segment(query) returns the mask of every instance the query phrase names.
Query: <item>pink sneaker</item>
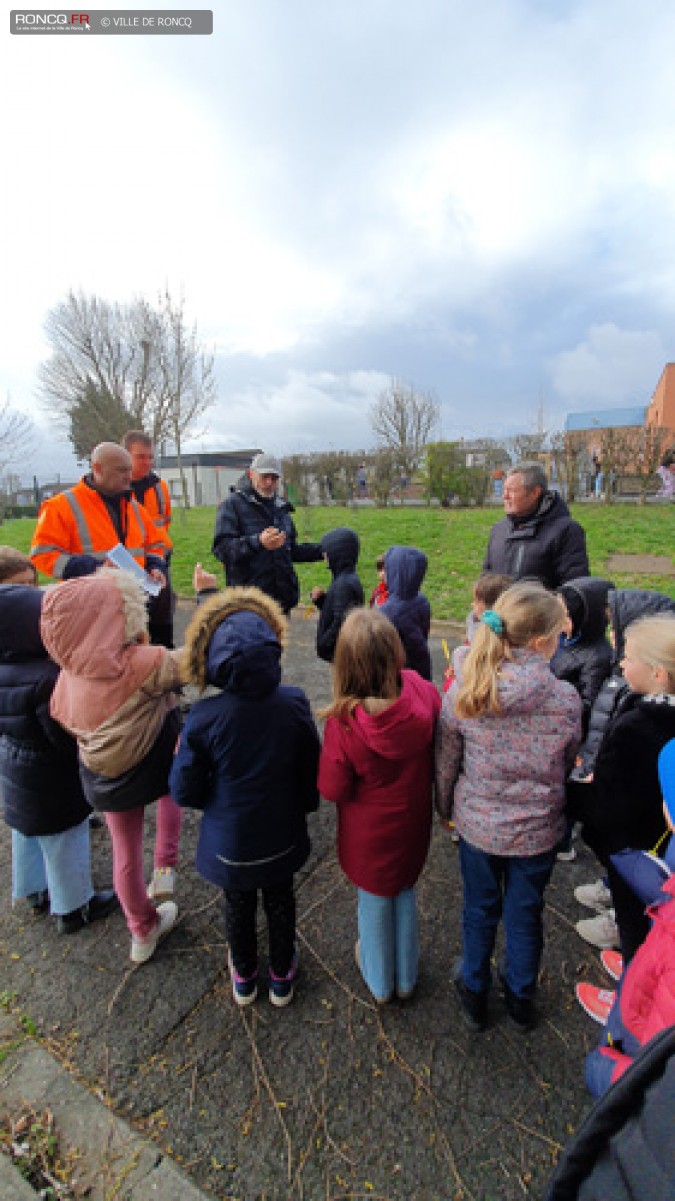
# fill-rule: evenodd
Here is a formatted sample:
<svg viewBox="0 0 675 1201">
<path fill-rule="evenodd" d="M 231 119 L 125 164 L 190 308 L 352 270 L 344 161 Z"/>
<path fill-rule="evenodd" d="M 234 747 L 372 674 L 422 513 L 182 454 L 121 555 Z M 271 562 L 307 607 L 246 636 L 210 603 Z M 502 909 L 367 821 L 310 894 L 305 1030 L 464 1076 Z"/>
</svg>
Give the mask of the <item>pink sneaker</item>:
<svg viewBox="0 0 675 1201">
<path fill-rule="evenodd" d="M 577 1000 L 586 1013 L 599 1024 L 605 1026 L 616 995 L 614 990 L 601 989 L 589 983 L 582 982 L 576 985 L 575 992 Z"/>
<path fill-rule="evenodd" d="M 619 951 L 611 949 L 606 949 L 601 952 L 600 958 L 602 965 L 609 976 L 615 981 L 619 981 L 623 973 L 624 967 L 624 962 L 622 954 Z"/>
</svg>

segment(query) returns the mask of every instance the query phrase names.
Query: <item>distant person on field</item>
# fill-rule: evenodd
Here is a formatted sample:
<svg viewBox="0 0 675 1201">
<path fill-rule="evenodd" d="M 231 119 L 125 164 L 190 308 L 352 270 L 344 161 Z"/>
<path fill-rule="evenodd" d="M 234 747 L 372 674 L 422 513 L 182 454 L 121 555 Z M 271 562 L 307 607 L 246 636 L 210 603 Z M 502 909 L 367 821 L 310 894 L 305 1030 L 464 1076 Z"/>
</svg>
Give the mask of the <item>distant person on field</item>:
<svg viewBox="0 0 675 1201">
<path fill-rule="evenodd" d="M 212 552 L 224 566 L 227 586 L 254 585 L 277 601 L 286 615 L 297 604 L 299 597 L 299 582 L 293 566 L 294 562 L 316 562 L 322 558 L 321 545 L 314 543 L 298 543 L 296 530 L 292 518 L 293 504 L 277 495 L 282 466 L 274 455 L 261 453 L 254 457 L 245 482 L 239 485 L 218 507 Z"/>
<path fill-rule="evenodd" d="M 150 638 L 152 643 L 172 648 L 174 644 L 173 637 L 173 617 L 175 606 L 175 595 L 170 584 L 169 569 L 172 548 L 169 537 L 169 529 L 171 521 L 171 502 L 168 484 L 154 472 L 154 445 L 149 435 L 140 430 L 132 430 L 123 435 L 122 446 L 130 453 L 132 469 L 131 489 L 137 500 L 149 514 L 155 527 L 163 531 L 167 538 L 168 545 L 165 559 L 167 586 L 155 597 L 150 597 L 148 605 Z"/>
<path fill-rule="evenodd" d="M 482 571 L 504 574 L 515 579 L 536 578 L 547 588 L 557 588 L 568 580 L 590 575 L 584 532 L 581 526 L 571 518 L 567 506 L 558 493 L 548 489 L 547 475 L 538 462 L 523 462 L 510 469 L 505 480 L 503 496 L 505 517 L 492 527 Z"/>
<path fill-rule="evenodd" d="M 409 546 L 393 546 L 385 553 L 385 578 L 387 583 L 388 597 L 380 609 L 396 628 L 402 641 L 406 657 L 406 667 L 416 671 L 426 680 L 432 680 L 431 658 L 428 645 L 431 617 L 431 608 L 427 597 L 420 592 L 427 568 L 427 559 L 425 554 L 417 548 Z"/>
<path fill-rule="evenodd" d="M 355 531 L 347 527 L 339 527 L 322 536 L 321 550 L 333 577 L 331 585 L 327 591 L 320 587 L 313 587 L 310 598 L 320 611 L 316 640 L 317 655 L 327 662 L 332 662 L 340 628 L 349 610 L 364 605 L 364 593 L 356 568 L 360 547 L 359 538 Z"/>
</svg>

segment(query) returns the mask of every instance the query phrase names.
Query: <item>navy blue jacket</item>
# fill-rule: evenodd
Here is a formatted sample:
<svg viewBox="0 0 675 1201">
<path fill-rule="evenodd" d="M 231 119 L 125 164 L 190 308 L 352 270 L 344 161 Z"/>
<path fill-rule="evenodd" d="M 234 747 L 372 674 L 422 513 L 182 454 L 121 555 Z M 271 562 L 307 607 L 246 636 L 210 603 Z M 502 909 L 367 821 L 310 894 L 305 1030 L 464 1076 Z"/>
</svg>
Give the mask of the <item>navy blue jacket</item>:
<svg viewBox="0 0 675 1201">
<path fill-rule="evenodd" d="M 543 494 L 536 512 L 524 518 L 505 517 L 492 527 L 483 571 L 509 575 L 514 581 L 527 577 L 537 578 L 548 588 L 556 588 L 567 581 L 590 575 L 584 530 L 570 515 L 566 504 L 556 492 L 548 491 Z"/>
<path fill-rule="evenodd" d="M 292 563 L 319 561 L 322 556 L 320 544 L 313 543 L 298 543 L 296 530 L 291 515 L 294 510 L 291 503 L 277 496 L 268 501 L 256 493 L 248 481 L 222 502 L 218 509 L 212 550 L 215 557 L 222 562 L 225 568 L 226 581 L 229 586 L 254 586 L 277 600 L 286 614 L 297 604 L 299 597 L 299 582 Z M 260 544 L 260 534 L 271 525 L 287 534 L 284 546 L 277 550 L 267 550 Z"/>
<path fill-rule="evenodd" d="M 608 595 L 613 586 L 609 581 L 595 577 L 583 577 L 568 582 L 560 590 L 575 620 L 571 637 L 563 640 L 551 661 L 551 670 L 556 677 L 572 684 L 581 698 L 584 736 L 587 730 L 592 707 L 603 684 L 611 672 L 613 656 L 612 649 L 606 636 Z"/>
<path fill-rule="evenodd" d="M 60 669 L 48 657 L 41 640 L 39 626 L 43 592 L 30 586 L 7 584 L 0 586 L 0 786 L 7 825 L 27 836 L 58 834 L 81 823 L 91 812 L 80 786 L 76 742 L 49 715 L 49 701 Z"/>
<path fill-rule="evenodd" d="M 396 628 L 402 640 L 406 656 L 406 667 L 416 671 L 426 680 L 432 680 L 432 667 L 428 644 L 431 616 L 429 600 L 419 590 L 427 570 L 427 559 L 423 552 L 413 547 L 403 546 L 393 546 L 385 553 L 385 574 L 388 597 L 380 609 Z"/>
<path fill-rule="evenodd" d="M 332 661 L 339 632 L 345 617 L 350 609 L 364 605 L 364 594 L 360 580 L 355 570 L 359 552 L 359 539 L 357 534 L 348 527 L 339 527 L 325 534 L 321 542 L 321 550 L 326 556 L 333 580 L 327 592 L 315 602 L 320 611 L 316 643 L 317 653 L 320 658 L 328 662 Z"/>
<path fill-rule="evenodd" d="M 305 814 L 318 807 L 319 798 L 316 783 L 320 742 L 305 694 L 298 688 L 280 685 L 280 646 L 268 624 L 254 612 L 242 611 L 232 614 L 216 628 L 208 647 L 207 682 L 223 690 L 220 694 L 198 701 L 189 712 L 170 776 L 170 793 L 180 805 L 203 810 L 196 862 L 199 872 L 209 881 L 225 889 L 258 889 L 286 882 L 307 861 L 310 850 Z"/>
</svg>

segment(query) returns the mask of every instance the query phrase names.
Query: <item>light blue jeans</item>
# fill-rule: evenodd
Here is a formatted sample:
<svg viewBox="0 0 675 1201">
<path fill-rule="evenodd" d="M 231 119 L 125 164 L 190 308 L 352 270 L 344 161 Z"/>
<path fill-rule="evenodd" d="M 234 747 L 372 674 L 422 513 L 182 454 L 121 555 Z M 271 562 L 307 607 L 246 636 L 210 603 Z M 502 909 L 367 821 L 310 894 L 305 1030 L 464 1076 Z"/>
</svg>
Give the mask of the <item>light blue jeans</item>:
<svg viewBox="0 0 675 1201">
<path fill-rule="evenodd" d="M 49 892 L 51 913 L 57 915 L 68 914 L 88 903 L 94 893 L 91 879 L 89 822 L 87 818 L 83 822 L 58 834 L 26 836 L 12 829 L 12 894 L 14 901 L 45 890 Z"/>
<path fill-rule="evenodd" d="M 379 897 L 358 888 L 358 922 L 360 967 L 365 983 L 375 998 L 381 1001 L 388 1000 L 393 994 L 404 995 L 411 993 L 417 982 L 419 955 L 418 919 L 415 888 L 403 890 L 397 897 Z"/>
</svg>

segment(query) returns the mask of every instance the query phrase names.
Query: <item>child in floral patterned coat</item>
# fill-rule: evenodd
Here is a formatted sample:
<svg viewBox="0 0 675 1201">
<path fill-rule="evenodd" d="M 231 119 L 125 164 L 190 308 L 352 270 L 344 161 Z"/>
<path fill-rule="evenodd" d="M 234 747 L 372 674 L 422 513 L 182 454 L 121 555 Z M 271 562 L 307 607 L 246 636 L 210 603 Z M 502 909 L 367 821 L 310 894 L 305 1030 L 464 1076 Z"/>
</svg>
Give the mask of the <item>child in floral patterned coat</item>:
<svg viewBox="0 0 675 1201">
<path fill-rule="evenodd" d="M 581 701 L 571 685 L 554 679 L 549 664 L 567 616 L 560 599 L 535 582 L 521 581 L 506 590 L 491 609 L 485 610 L 454 685 L 445 697 L 438 728 L 436 766 L 437 806 L 443 818 L 453 818 L 460 838 L 460 858 L 464 890 L 462 959 L 455 966 L 453 977 L 464 1019 L 474 1032 L 486 1028 L 491 959 L 499 920 L 503 910 L 506 936 L 506 955 L 501 981 L 508 1013 L 517 1028 L 528 1031 L 535 1022 L 534 998 L 543 943 L 542 928 L 543 895 L 555 862 L 556 848 L 564 832 L 564 784 L 581 738 Z"/>
</svg>

